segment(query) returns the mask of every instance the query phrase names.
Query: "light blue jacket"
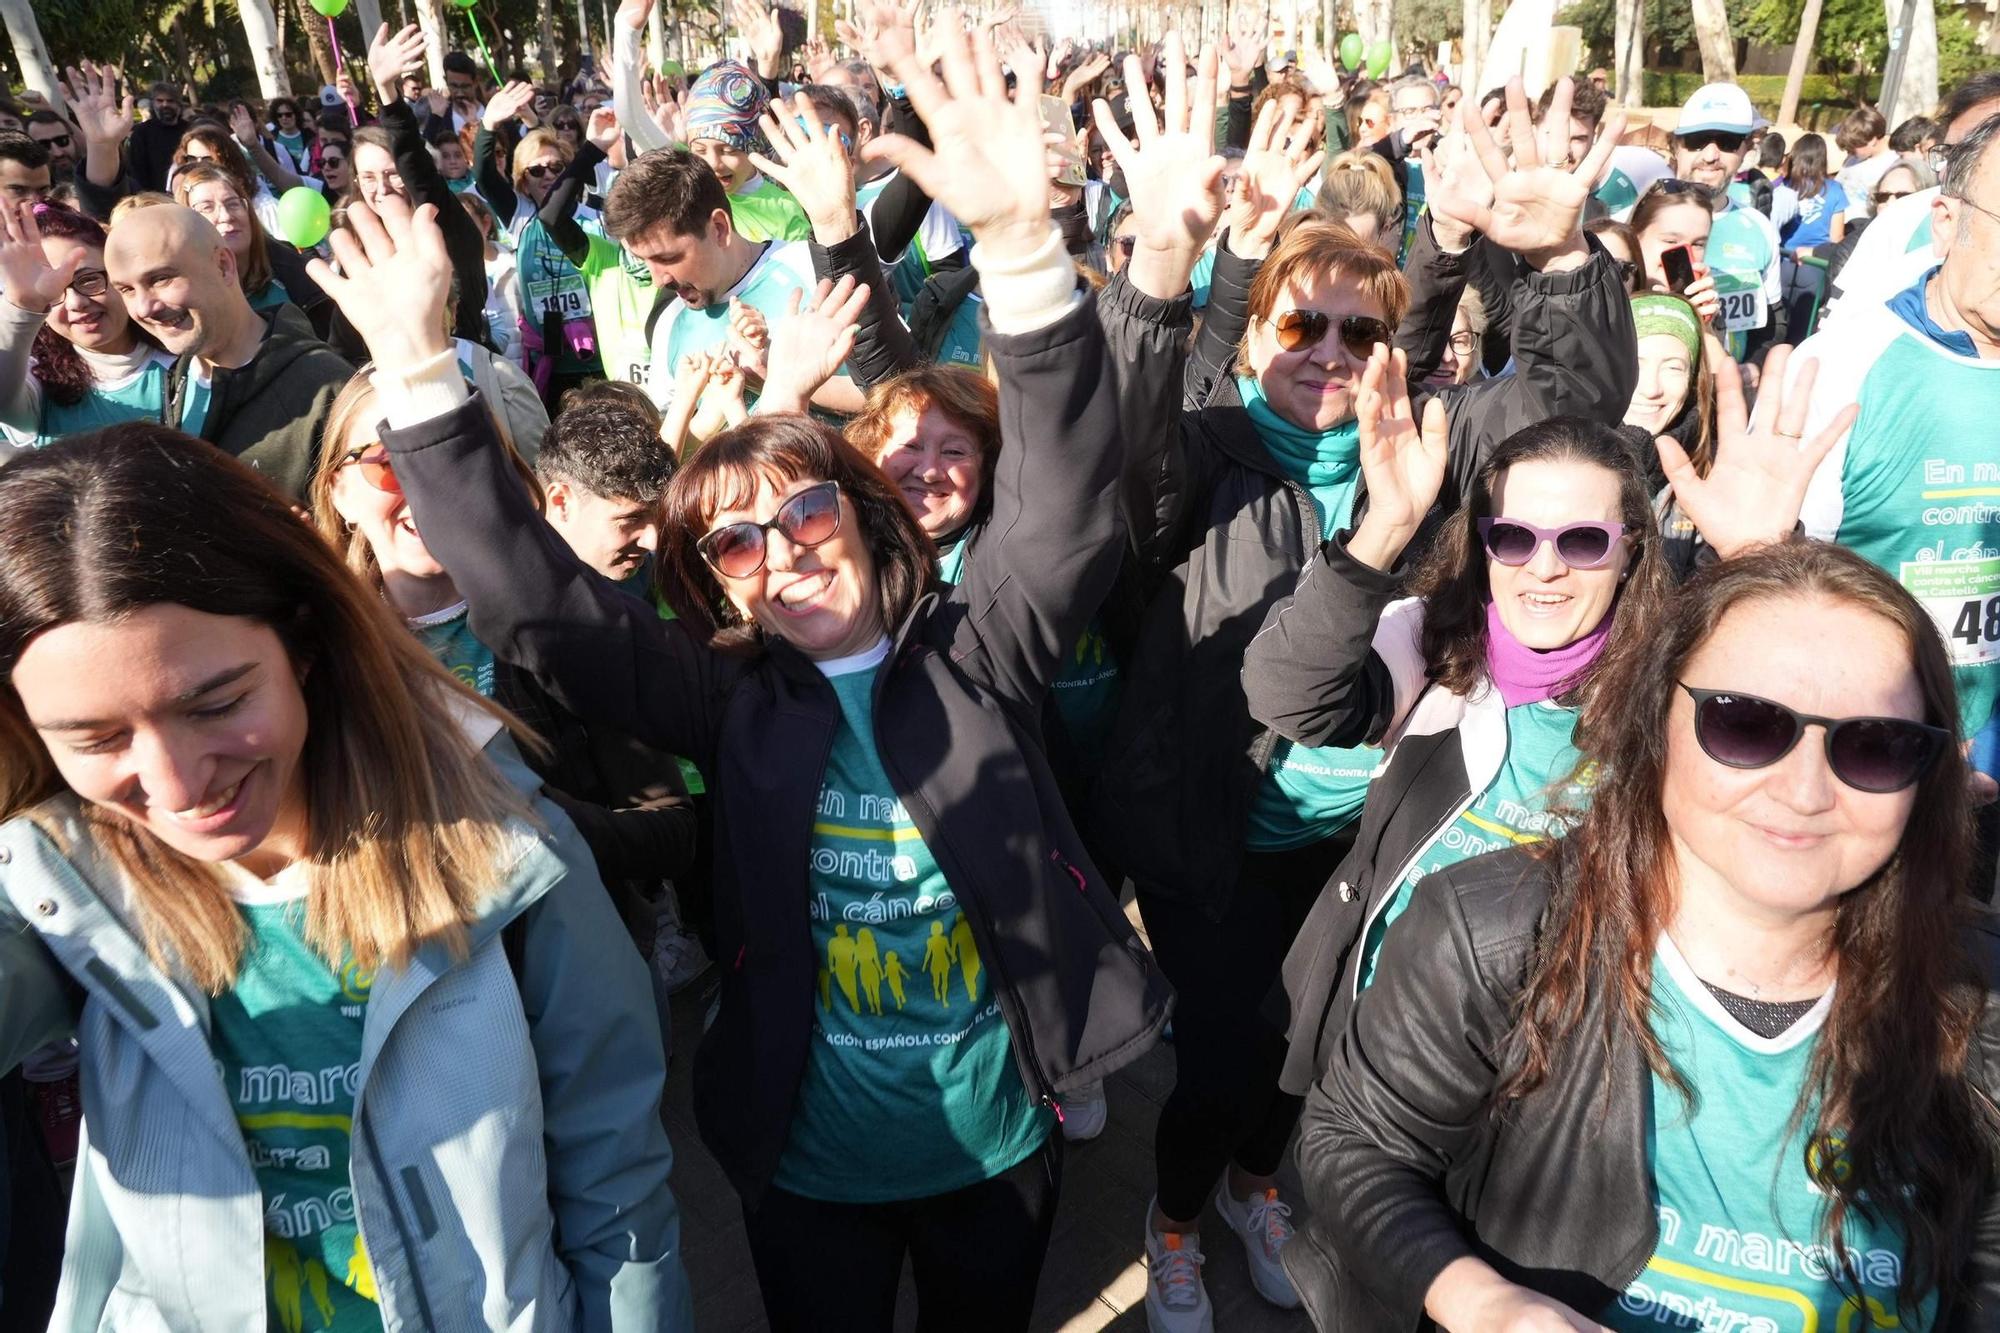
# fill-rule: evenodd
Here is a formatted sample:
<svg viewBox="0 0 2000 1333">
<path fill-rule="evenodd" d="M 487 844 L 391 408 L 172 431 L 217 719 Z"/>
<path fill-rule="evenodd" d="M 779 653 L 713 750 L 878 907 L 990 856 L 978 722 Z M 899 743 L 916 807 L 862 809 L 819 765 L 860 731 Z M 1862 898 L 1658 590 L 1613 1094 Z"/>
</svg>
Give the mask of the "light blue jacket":
<svg viewBox="0 0 2000 1333">
<path fill-rule="evenodd" d="M 663 1047 L 648 980 L 573 824 L 546 799 L 536 801 L 545 829 L 515 826 L 505 879 L 472 929 L 472 953 L 457 963 L 440 947 L 422 949 L 405 971 L 380 970 L 367 1003 L 351 1145 L 351 1186 L 386 1330 L 676 1330 L 693 1326 L 660 1104 L 664 1079 Z M 138 939 L 130 889 L 91 843 L 74 797 L 63 795 L 0 828 L 0 1069 L 46 1041 L 73 1031 L 80 1045 L 84 1125 L 53 1331 L 264 1330 L 267 1318 L 263 1199 L 207 1038 L 208 1000 L 196 985 L 155 968 Z M 538 784 L 503 740 L 488 751 L 524 791 Z M 522 916 L 518 965 L 509 961 L 501 930 Z"/>
</svg>

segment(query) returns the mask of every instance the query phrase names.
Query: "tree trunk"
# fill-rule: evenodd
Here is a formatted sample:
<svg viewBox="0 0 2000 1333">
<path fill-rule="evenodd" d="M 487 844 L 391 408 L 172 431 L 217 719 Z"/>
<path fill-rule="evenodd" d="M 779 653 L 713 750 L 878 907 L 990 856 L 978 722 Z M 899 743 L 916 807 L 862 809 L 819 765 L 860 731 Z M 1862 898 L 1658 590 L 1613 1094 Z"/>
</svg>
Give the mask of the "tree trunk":
<svg viewBox="0 0 2000 1333">
<path fill-rule="evenodd" d="M 309 0 L 295 0 L 302 26 L 313 62 L 318 72 L 320 84 L 326 86 L 334 85 L 337 72 L 336 63 L 327 29 L 327 20 L 310 8 Z"/>
<path fill-rule="evenodd" d="M 1929 113 L 1938 101 L 1938 59 L 1934 6 L 1927 0 L 1922 0 L 1912 7 L 1912 23 L 1909 31 L 1900 36 L 1907 46 L 1902 65 L 1901 77 L 1895 90 L 1893 106 L 1885 104 L 1879 108 L 1892 127 L 1911 116 Z M 1885 0 L 1886 17 L 1893 40 L 1903 20 L 1904 0 Z"/>
<path fill-rule="evenodd" d="M 379 0 L 354 0 L 353 8 L 360 27 L 362 45 L 357 49 L 347 49 L 342 53 L 349 59 L 359 56 L 364 64 L 367 46 L 373 39 L 384 19 Z M 357 77 L 357 84 L 363 81 Z"/>
<path fill-rule="evenodd" d="M 554 0 L 537 0 L 538 36 L 540 63 L 544 82 L 552 84 L 557 81 L 557 59 Z"/>
<path fill-rule="evenodd" d="M 1616 99 L 1623 105 L 1633 108 L 1642 105 L 1644 96 L 1643 83 L 1645 41 L 1644 28 L 1644 0 L 1615 0 L 1614 41 L 1614 86 Z M 1816 6 L 1819 0 L 1807 0 Z"/>
<path fill-rule="evenodd" d="M 1691 0 L 1692 14 L 1701 54 L 1704 79 L 1708 82 L 1733 82 L 1736 75 L 1733 39 L 1724 0 Z"/>
<path fill-rule="evenodd" d="M 1371 45 L 1379 40 L 1393 41 L 1393 0 L 1354 0 L 1354 8 L 1357 30 L 1363 38 L 1364 44 Z"/>
<path fill-rule="evenodd" d="M 58 76 L 40 31 L 38 21 L 29 0 L 0 0 L 0 18 L 4 21 L 15 55 L 16 63 L 21 70 L 27 87 L 42 94 L 54 106 L 63 106 L 57 84 Z"/>
<path fill-rule="evenodd" d="M 1477 99 L 1485 90 L 1484 68 L 1492 32 L 1492 0 L 1463 0 L 1462 15 L 1461 57 L 1457 80 L 1465 96 Z"/>
<path fill-rule="evenodd" d="M 1776 122 L 1780 126 L 1796 124 L 1798 106 L 1802 93 L 1803 80 L 1810 66 L 1822 12 L 1822 0 L 1806 0 L 1799 31 L 1794 47 Z"/>
<path fill-rule="evenodd" d="M 292 95 L 281 51 L 277 43 L 277 27 L 274 13 L 268 0 L 238 0 L 237 7 L 242 18 L 254 67 L 257 74 L 261 96 L 265 99 Z"/>
<path fill-rule="evenodd" d="M 445 82 L 442 62 L 448 39 L 441 0 L 415 0 L 417 22 L 426 40 L 429 87 L 445 88 Z"/>
<path fill-rule="evenodd" d="M 648 15 L 648 20 L 645 46 L 648 65 L 656 71 L 665 63 L 666 55 L 664 20 L 660 7 L 656 4 Z"/>
</svg>

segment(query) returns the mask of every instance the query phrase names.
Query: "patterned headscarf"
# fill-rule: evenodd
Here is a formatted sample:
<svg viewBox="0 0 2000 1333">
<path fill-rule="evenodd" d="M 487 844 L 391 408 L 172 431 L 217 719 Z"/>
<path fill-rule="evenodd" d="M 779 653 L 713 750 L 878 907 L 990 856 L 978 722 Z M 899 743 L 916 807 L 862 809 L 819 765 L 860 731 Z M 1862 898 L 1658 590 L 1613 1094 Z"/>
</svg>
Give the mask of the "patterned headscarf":
<svg viewBox="0 0 2000 1333">
<path fill-rule="evenodd" d="M 759 121 L 770 101 L 764 85 L 748 67 L 737 61 L 721 61 L 705 69 L 690 89 L 684 109 L 686 129 L 690 142 L 702 140 L 720 141 L 735 150 L 769 154 Z"/>
</svg>

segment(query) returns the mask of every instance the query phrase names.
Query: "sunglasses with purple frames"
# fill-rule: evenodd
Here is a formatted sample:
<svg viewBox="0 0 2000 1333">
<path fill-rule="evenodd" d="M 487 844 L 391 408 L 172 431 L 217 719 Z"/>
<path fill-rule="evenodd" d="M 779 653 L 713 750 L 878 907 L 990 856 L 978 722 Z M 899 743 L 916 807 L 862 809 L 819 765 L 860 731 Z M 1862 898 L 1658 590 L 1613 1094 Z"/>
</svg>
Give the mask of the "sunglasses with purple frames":
<svg viewBox="0 0 2000 1333">
<path fill-rule="evenodd" d="M 1529 563 L 1544 544 L 1553 544 L 1557 556 L 1566 566 L 1577 569 L 1599 569 L 1610 563 L 1617 545 L 1626 531 L 1623 523 L 1579 522 L 1548 529 L 1522 520 L 1501 517 L 1477 520 L 1480 533 L 1490 557 L 1504 565 L 1519 566 Z"/>
</svg>

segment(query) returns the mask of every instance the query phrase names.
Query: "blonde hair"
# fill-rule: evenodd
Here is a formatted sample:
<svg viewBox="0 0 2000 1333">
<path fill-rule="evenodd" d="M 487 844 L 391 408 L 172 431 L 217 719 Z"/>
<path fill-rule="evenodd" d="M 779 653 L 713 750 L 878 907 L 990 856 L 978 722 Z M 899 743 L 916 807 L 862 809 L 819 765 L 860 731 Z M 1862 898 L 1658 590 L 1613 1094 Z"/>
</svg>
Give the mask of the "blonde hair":
<svg viewBox="0 0 2000 1333">
<path fill-rule="evenodd" d="M 175 200 L 166 193 L 158 191 L 145 191 L 120 198 L 111 210 L 107 227 L 112 226 L 130 214 L 144 209 L 174 204 Z"/>
<path fill-rule="evenodd" d="M 28 642 L 47 629 L 78 622 L 102 623 L 156 604 L 253 621 L 278 634 L 297 677 L 308 723 L 299 765 L 305 813 L 305 939 L 334 968 L 406 967 L 417 950 L 436 943 L 462 958 L 471 924 L 506 868 L 531 805 L 486 759 L 463 721 L 467 714 L 515 728 L 508 714 L 460 685 L 341 563 L 264 478 L 217 449 L 189 449 L 186 436 L 153 423 L 137 421 L 76 437 L 11 464 L 0 478 L 0 667 L 8 678 Z M 188 858 L 114 810 L 79 800 L 91 841 L 129 893 L 147 953 L 164 972 L 179 967 L 207 993 L 219 994 L 235 982 L 248 931 L 219 866 Z M 0 819 L 29 814 L 68 852 L 62 820 L 38 806 L 68 789 L 12 686 L 0 690 Z"/>
<path fill-rule="evenodd" d="M 1345 151 L 1326 164 L 1315 204 L 1335 221 L 1343 223 L 1349 215 L 1373 216 L 1377 221 L 1383 238 L 1395 237 L 1399 245 L 1403 227 L 1404 199 L 1389 163 L 1377 153 L 1366 149 Z"/>
<path fill-rule="evenodd" d="M 545 151 L 554 151 L 565 169 L 572 161 L 574 152 L 553 129 L 542 127 L 529 131 L 517 145 L 512 156 L 512 182 L 517 190 L 524 188 L 528 166 Z"/>
</svg>

